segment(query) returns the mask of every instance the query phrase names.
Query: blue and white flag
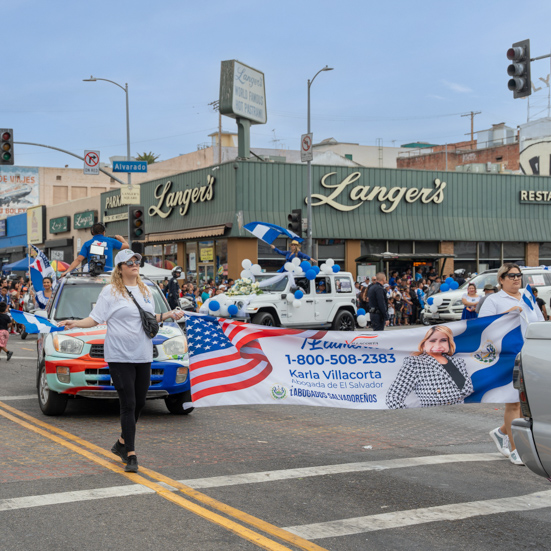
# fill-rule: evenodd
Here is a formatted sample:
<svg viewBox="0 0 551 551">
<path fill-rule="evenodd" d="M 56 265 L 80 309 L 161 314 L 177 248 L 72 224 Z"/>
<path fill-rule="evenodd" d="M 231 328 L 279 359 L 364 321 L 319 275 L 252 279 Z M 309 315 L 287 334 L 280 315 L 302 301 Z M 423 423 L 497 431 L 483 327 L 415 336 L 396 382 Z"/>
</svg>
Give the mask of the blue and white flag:
<svg viewBox="0 0 551 551">
<path fill-rule="evenodd" d="M 30 275 L 33 286 L 36 293 L 44 290 L 43 283 L 44 277 L 52 277 L 52 288 L 55 284 L 56 280 L 56 275 L 54 270 L 50 264 L 49 260 L 43 251 L 42 251 L 33 245 L 30 246 L 35 250 L 36 254 L 35 260 L 33 262 L 30 267 Z"/>
<path fill-rule="evenodd" d="M 263 222 L 251 222 L 242 227 L 259 239 L 271 245 L 276 239 L 282 235 L 286 236 L 301 243 L 303 239 L 293 232 L 289 230 L 276 225 Z"/>
<path fill-rule="evenodd" d="M 24 325 L 27 333 L 31 334 L 56 332 L 64 330 L 64 326 L 59 327 L 45 318 L 29 313 L 11 309 L 10 313 L 15 323 Z"/>
<path fill-rule="evenodd" d="M 531 311 L 538 307 L 535 295 L 533 293 L 532 289 L 530 285 L 527 285 L 522 294 L 522 299 L 523 301 Z"/>
</svg>

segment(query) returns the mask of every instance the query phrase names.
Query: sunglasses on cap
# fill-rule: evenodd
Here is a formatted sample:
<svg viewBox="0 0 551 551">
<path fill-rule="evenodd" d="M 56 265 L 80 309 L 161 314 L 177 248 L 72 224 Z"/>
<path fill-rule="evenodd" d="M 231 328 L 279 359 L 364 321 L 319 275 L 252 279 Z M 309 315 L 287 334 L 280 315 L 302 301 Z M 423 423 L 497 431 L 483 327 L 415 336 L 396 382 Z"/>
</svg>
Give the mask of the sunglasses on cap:
<svg viewBox="0 0 551 551">
<path fill-rule="evenodd" d="M 131 259 L 121 263 L 121 265 L 124 264 L 128 266 L 129 267 L 135 266 L 139 266 L 140 264 L 140 260 L 131 260 Z"/>
</svg>

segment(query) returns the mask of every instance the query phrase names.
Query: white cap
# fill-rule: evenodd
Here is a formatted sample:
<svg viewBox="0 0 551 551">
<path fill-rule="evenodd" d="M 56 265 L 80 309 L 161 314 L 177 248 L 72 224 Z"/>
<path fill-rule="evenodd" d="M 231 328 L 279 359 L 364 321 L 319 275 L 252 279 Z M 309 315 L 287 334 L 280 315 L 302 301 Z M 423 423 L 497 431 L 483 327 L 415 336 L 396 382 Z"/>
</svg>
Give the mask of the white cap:
<svg viewBox="0 0 551 551">
<path fill-rule="evenodd" d="M 129 260 L 134 257 L 135 257 L 139 260 L 143 259 L 142 258 L 141 254 L 136 253 L 129 249 L 125 249 L 119 251 L 115 258 L 115 266 L 116 266 Z"/>
</svg>

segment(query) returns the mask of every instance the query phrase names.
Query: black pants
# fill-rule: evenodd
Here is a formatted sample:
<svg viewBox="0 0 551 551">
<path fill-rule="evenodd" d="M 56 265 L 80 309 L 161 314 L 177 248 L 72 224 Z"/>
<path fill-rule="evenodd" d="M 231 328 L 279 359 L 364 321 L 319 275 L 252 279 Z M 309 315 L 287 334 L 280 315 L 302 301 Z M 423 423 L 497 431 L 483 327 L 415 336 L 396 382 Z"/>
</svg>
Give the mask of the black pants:
<svg viewBox="0 0 551 551">
<path fill-rule="evenodd" d="M 121 435 L 125 442 L 126 452 L 135 451 L 135 442 L 136 424 L 139 418 L 141 411 L 145 405 L 147 392 L 150 385 L 151 371 L 151 363 L 141 363 L 137 364 L 129 363 L 110 362 L 109 365 L 110 374 L 118 394 L 120 403 Z"/>
<path fill-rule="evenodd" d="M 371 314 L 370 313 L 370 318 L 372 329 L 375 331 L 383 331 L 385 327 L 385 320 L 384 318 L 381 314 L 375 313 Z"/>
</svg>

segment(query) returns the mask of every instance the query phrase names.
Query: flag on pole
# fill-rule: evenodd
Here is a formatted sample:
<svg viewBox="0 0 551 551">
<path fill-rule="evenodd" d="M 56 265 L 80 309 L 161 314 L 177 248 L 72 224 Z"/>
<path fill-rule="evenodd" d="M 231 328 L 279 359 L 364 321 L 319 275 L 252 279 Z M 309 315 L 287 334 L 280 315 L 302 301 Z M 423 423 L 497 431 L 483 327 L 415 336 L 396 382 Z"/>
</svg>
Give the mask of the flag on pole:
<svg viewBox="0 0 551 551">
<path fill-rule="evenodd" d="M 301 243 L 303 239 L 293 232 L 289 230 L 276 225 L 262 222 L 251 222 L 242 227 L 258 238 L 271 245 L 276 239 L 282 235 L 286 236 Z"/>
<path fill-rule="evenodd" d="M 534 294 L 530 285 L 527 285 L 522 294 L 522 298 L 523 302 L 527 305 L 530 310 L 534 310 L 537 305 L 536 299 Z"/>
<path fill-rule="evenodd" d="M 56 332 L 64 330 L 64 326 L 59 327 L 45 318 L 37 316 L 33 314 L 12 309 L 11 308 L 10 313 L 15 323 L 24 325 L 27 333 L 31 334 Z"/>
<path fill-rule="evenodd" d="M 31 247 L 35 250 L 36 254 L 35 260 L 33 262 L 30 267 L 30 275 L 32 283 L 36 293 L 44 290 L 43 283 L 44 277 L 52 277 L 52 288 L 55 284 L 56 280 L 56 276 L 55 272 L 51 266 L 50 262 L 45 253 L 32 244 Z"/>
</svg>

